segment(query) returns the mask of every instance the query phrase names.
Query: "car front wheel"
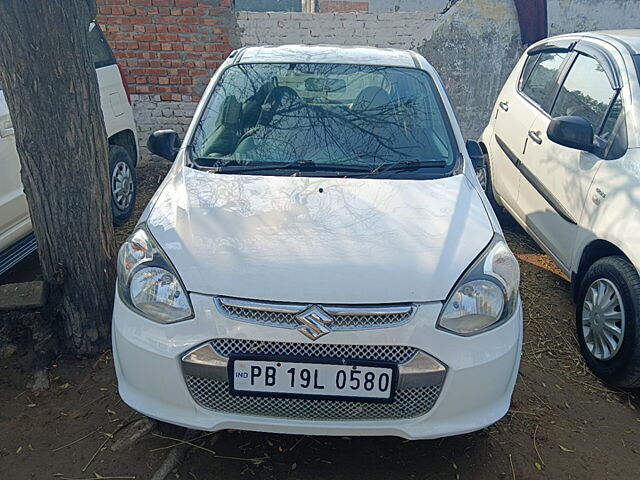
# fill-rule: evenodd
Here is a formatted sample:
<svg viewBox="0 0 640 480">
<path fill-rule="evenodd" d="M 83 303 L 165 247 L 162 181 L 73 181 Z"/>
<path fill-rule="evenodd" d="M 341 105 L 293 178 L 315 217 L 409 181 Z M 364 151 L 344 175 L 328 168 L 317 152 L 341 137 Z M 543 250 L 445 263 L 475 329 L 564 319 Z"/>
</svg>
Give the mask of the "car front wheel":
<svg viewBox="0 0 640 480">
<path fill-rule="evenodd" d="M 576 317 L 577 323 L 577 335 L 582 353 L 588 366 L 596 375 L 609 384 L 624 388 L 640 387 L 640 278 L 637 271 L 629 261 L 621 256 L 604 257 L 591 265 L 581 282 L 579 289 Z"/>
<path fill-rule="evenodd" d="M 131 156 L 125 148 L 117 145 L 109 145 L 109 171 L 110 187 L 112 200 L 113 222 L 115 226 L 121 226 L 130 218 L 134 210 L 137 190 L 137 182 L 135 170 Z"/>
</svg>

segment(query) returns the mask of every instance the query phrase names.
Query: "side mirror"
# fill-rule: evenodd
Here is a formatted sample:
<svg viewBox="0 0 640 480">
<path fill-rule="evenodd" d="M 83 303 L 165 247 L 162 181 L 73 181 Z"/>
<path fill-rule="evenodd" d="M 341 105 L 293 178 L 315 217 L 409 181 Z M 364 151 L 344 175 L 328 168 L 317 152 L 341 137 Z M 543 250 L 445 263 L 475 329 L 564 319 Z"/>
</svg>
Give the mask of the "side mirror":
<svg viewBox="0 0 640 480">
<path fill-rule="evenodd" d="M 174 130 L 167 129 L 157 131 L 151 134 L 147 142 L 147 147 L 150 152 L 166 159 L 170 161 L 174 161 L 178 151 L 179 151 L 181 143 L 179 136 Z"/>
<path fill-rule="evenodd" d="M 485 159 L 484 154 L 478 142 L 474 140 L 467 140 L 466 145 L 467 151 L 474 167 L 477 170 L 485 167 Z"/>
<path fill-rule="evenodd" d="M 547 129 L 547 137 L 555 143 L 571 148 L 586 151 L 592 151 L 594 146 L 594 134 L 593 129 L 589 121 L 582 117 L 576 116 L 563 116 L 552 119 Z"/>
</svg>

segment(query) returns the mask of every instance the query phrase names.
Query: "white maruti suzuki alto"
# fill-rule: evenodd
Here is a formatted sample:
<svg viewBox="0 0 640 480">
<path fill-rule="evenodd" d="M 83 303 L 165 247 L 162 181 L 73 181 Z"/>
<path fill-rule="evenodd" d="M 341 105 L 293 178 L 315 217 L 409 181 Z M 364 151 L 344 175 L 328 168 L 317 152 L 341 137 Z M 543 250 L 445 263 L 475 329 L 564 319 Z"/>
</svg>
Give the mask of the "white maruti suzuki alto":
<svg viewBox="0 0 640 480">
<path fill-rule="evenodd" d="M 333 47 L 286 46 L 246 48 L 233 52 L 214 75 L 181 146 L 176 133 L 168 129 L 154 133 L 147 144 L 152 152 L 174 161 L 173 167 L 120 251 L 113 323 L 113 348 L 121 397 L 134 409 L 163 421 L 201 430 L 233 429 L 317 435 L 394 435 L 412 439 L 440 437 L 474 431 L 494 423 L 507 413 L 518 370 L 522 341 L 522 320 L 518 267 L 476 177 L 473 162 L 483 160 L 477 143 L 464 141 L 438 74 L 421 56 L 408 51 Z"/>
</svg>

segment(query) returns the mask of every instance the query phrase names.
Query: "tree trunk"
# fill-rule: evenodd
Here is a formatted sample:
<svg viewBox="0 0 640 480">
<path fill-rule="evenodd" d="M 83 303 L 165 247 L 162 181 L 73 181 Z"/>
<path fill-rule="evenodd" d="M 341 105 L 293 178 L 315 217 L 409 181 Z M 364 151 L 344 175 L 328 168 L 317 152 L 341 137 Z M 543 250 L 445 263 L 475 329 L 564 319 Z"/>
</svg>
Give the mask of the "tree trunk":
<svg viewBox="0 0 640 480">
<path fill-rule="evenodd" d="M 108 170 L 108 144 L 100 103 L 96 72 L 89 54 L 87 32 L 95 10 L 95 0 L 0 0 L 0 79 L 11 114 L 21 166 L 21 176 L 38 245 L 42 272 L 49 291 L 49 301 L 42 319 L 65 348 L 78 353 L 97 353 L 107 345 L 115 281 L 114 245 Z"/>
</svg>

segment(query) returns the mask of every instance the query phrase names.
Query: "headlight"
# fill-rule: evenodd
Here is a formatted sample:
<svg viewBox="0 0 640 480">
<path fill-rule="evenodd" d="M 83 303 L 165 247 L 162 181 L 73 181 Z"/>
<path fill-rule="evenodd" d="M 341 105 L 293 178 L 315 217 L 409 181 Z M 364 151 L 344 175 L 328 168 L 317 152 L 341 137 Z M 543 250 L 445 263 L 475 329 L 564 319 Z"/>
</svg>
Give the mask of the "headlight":
<svg viewBox="0 0 640 480">
<path fill-rule="evenodd" d="M 136 231 L 130 236 L 120 249 L 118 257 L 118 292 L 124 303 L 143 316 L 151 320 L 161 323 L 172 323 L 193 317 L 193 311 L 185 289 L 174 268 L 143 225 L 138 227 Z"/>
<path fill-rule="evenodd" d="M 513 315 L 517 307 L 519 282 L 520 275 L 518 262 L 501 236 L 496 235 L 490 244 L 461 278 L 447 300 L 440 315 L 438 322 L 439 327 L 457 334 L 468 336 L 476 334 L 495 327 Z"/>
</svg>

